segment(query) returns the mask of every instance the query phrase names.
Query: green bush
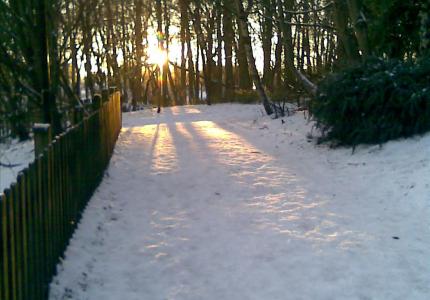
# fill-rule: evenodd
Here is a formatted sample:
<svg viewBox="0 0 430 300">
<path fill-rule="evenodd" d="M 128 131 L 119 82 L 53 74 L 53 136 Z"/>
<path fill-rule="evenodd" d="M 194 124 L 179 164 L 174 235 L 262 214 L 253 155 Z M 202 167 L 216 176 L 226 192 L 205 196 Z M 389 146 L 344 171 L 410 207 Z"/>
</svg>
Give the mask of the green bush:
<svg viewBox="0 0 430 300">
<path fill-rule="evenodd" d="M 319 128 L 324 132 L 322 141 L 333 141 L 338 144 L 349 145 L 382 143 L 392 139 L 411 136 L 415 134 L 420 134 L 430 130 L 430 58 L 423 59 L 415 63 L 408 63 L 400 61 L 386 61 L 374 58 L 359 66 L 328 77 L 320 83 L 317 96 L 312 105 L 312 112 Z"/>
</svg>

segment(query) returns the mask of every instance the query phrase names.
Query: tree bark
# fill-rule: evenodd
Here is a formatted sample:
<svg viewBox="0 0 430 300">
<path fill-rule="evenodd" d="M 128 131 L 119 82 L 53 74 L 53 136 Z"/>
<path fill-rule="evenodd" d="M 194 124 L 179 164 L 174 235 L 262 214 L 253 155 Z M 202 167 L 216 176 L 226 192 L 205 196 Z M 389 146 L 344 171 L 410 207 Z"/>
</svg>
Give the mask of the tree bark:
<svg viewBox="0 0 430 300">
<path fill-rule="evenodd" d="M 186 33 L 187 52 L 188 64 L 188 83 L 189 103 L 193 103 L 195 99 L 197 96 L 195 93 L 195 70 L 193 60 L 193 55 L 191 43 L 191 35 L 189 25 L 187 22 Z"/>
<path fill-rule="evenodd" d="M 235 0 L 239 30 L 239 35 L 243 38 L 245 51 L 249 66 L 249 73 L 251 74 L 253 81 L 266 112 L 269 115 L 273 114 L 273 110 L 270 103 L 261 81 L 260 75 L 258 73 L 256 66 L 251 44 L 251 40 L 248 26 L 248 18 L 247 14 L 244 10 L 242 0 Z"/>
<path fill-rule="evenodd" d="M 121 25 L 122 37 L 121 44 L 123 56 L 122 85 L 122 96 L 124 97 L 123 102 L 128 102 L 128 89 L 129 85 L 128 70 L 128 64 L 129 58 L 128 60 L 127 41 L 127 37 L 128 37 L 126 24 L 125 19 L 125 11 L 126 9 L 125 0 L 121 0 Z"/>
<path fill-rule="evenodd" d="M 170 26 L 170 16 L 167 4 L 169 0 L 163 0 L 163 4 L 164 26 L 164 46 L 163 51 L 165 51 L 167 55 L 169 52 Z M 163 67 L 162 88 L 163 88 L 162 92 L 164 101 L 164 106 L 169 106 L 170 104 L 169 87 L 168 80 L 169 66 L 168 62 L 166 62 Z"/>
<path fill-rule="evenodd" d="M 245 41 L 245 38 L 241 35 L 239 35 L 238 44 L 238 55 L 237 53 L 239 68 L 239 88 L 244 90 L 248 90 L 252 89 L 252 81 L 250 76 L 250 72 L 246 49 L 245 50 L 246 45 L 245 44 L 249 41 Z"/>
<path fill-rule="evenodd" d="M 142 69 L 143 47 L 143 36 L 142 17 L 143 11 L 142 7 L 143 5 L 142 0 L 136 0 L 135 15 L 135 38 L 136 60 L 136 64 L 134 74 L 134 85 L 133 96 L 132 101 L 133 109 L 137 109 L 137 102 L 142 100 L 143 96 L 143 92 L 142 87 L 143 87 L 142 76 Z"/>
<path fill-rule="evenodd" d="M 157 26 L 158 44 L 158 48 L 162 51 L 164 50 L 163 37 L 162 39 L 163 30 L 162 9 L 162 4 L 161 0 L 156 0 L 156 16 Z M 158 105 L 157 112 L 159 113 L 161 112 L 161 108 L 164 104 L 164 102 L 163 87 L 159 87 L 157 91 L 158 91 Z M 158 82 L 159 85 L 162 84 L 163 80 L 162 74 L 160 74 L 161 80 L 160 79 L 158 80 L 162 82 Z M 162 67 L 160 71 L 158 72 L 162 73 Z"/>
<path fill-rule="evenodd" d="M 36 53 L 40 54 L 39 61 L 40 61 L 41 83 L 39 92 L 42 96 L 43 118 L 45 123 L 50 123 L 53 128 L 55 134 L 60 133 L 62 129 L 61 126 L 61 119 L 57 110 L 56 99 L 53 93 L 52 75 L 51 73 L 52 69 L 50 65 L 50 59 L 53 59 L 51 51 L 53 47 L 51 43 L 53 39 L 49 36 L 53 29 L 49 21 L 50 20 L 48 11 L 52 8 L 46 5 L 45 1 L 39 1 L 38 9 L 40 41 L 39 48 Z"/>
<path fill-rule="evenodd" d="M 355 33 L 356 38 L 358 42 L 359 48 L 364 59 L 370 55 L 369 43 L 368 39 L 367 26 L 367 21 L 364 15 L 363 9 L 363 5 L 362 0 L 347 0 L 349 15 L 353 25 Z"/>
<path fill-rule="evenodd" d="M 261 2 L 263 6 L 262 8 L 264 16 L 265 16 L 261 22 L 261 31 L 263 54 L 263 83 L 269 90 L 273 90 L 273 74 L 271 66 L 272 56 L 272 49 L 273 27 L 273 9 L 274 5 L 272 0 L 265 0 Z"/>
<path fill-rule="evenodd" d="M 334 6 L 333 17 L 336 30 L 340 44 L 339 46 L 343 48 L 346 55 L 347 64 L 357 64 L 360 60 L 360 56 L 354 38 L 348 30 L 348 8 L 344 0 L 334 0 Z"/>
<path fill-rule="evenodd" d="M 186 27 L 188 27 L 188 18 L 187 5 L 186 0 L 179 0 L 180 12 L 180 31 L 181 53 L 181 59 L 180 82 L 180 98 L 181 104 L 186 104 L 186 84 L 187 80 L 186 75 L 186 55 L 185 51 L 186 41 Z"/>
<path fill-rule="evenodd" d="M 231 12 L 232 8 L 230 0 L 224 0 L 223 18 L 224 40 L 224 46 L 225 68 L 225 77 L 224 81 L 225 85 L 225 98 L 231 101 L 234 96 L 234 86 L 233 63 L 233 48 L 234 36 L 232 15 Z"/>
<path fill-rule="evenodd" d="M 223 37 L 222 28 L 222 17 L 221 4 L 221 0 L 216 0 L 216 38 L 217 42 L 216 53 L 217 58 L 215 76 L 215 82 L 216 80 L 214 91 L 214 96 L 218 100 L 223 97 L 223 87 L 222 82 L 223 78 L 222 51 L 222 35 Z"/>
<path fill-rule="evenodd" d="M 294 75 L 295 79 L 302 84 L 306 91 L 312 95 L 316 95 L 317 86 L 310 81 L 305 75 L 295 67 L 294 63 L 294 59 L 292 55 L 288 55 L 286 58 L 287 66 L 291 71 Z M 278 0 L 279 8 L 279 22 L 280 22 L 279 26 L 282 28 L 284 37 L 291 36 L 291 28 L 285 20 L 284 13 L 284 9 L 282 5 L 281 0 Z M 289 53 L 293 53 L 292 46 L 289 39 L 286 38 L 284 41 L 285 47 Z M 286 0 L 291 5 L 293 4 L 292 0 Z M 287 5 L 287 9 L 289 8 Z"/>
</svg>

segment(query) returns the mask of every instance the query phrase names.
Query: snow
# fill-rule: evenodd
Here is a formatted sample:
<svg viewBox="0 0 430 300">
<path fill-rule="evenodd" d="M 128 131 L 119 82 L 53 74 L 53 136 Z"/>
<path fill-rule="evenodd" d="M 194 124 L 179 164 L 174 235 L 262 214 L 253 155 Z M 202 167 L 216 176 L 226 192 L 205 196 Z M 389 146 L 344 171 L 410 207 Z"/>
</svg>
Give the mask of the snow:
<svg viewBox="0 0 430 300">
<path fill-rule="evenodd" d="M 34 159 L 34 141 L 18 142 L 17 140 L 13 140 L 8 143 L 0 143 L 0 194 L 2 194 L 3 190 L 9 187 L 12 183 L 16 181 L 17 176 L 19 172 L 27 167 Z"/>
<path fill-rule="evenodd" d="M 50 299 L 136 299 L 265 299 L 430 299 L 430 135 L 388 143 L 382 147 L 376 146 L 359 147 L 353 155 L 351 149 L 331 149 L 325 145 L 316 145 L 310 134 L 313 125 L 299 113 L 284 119 L 286 124 L 263 116 L 260 106 L 225 104 L 212 106 L 177 107 L 166 109 L 159 115 L 147 111 L 124 114 L 124 127 L 105 178 L 86 210 L 51 286 Z"/>
<path fill-rule="evenodd" d="M 50 124 L 42 123 L 35 123 L 33 126 L 34 129 L 44 131 L 50 130 L 49 129 L 51 125 Z"/>
</svg>

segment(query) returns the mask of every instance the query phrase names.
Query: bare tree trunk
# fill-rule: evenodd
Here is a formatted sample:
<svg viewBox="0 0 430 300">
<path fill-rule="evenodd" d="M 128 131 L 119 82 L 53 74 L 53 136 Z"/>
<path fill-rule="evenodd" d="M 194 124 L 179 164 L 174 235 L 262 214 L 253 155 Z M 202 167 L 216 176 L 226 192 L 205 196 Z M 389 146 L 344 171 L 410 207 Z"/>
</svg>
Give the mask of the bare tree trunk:
<svg viewBox="0 0 430 300">
<path fill-rule="evenodd" d="M 42 76 L 39 80 L 40 85 L 38 90 L 42 96 L 43 120 L 46 123 L 50 123 L 55 134 L 61 133 L 61 117 L 57 109 L 55 89 L 56 89 L 56 81 L 59 74 L 54 74 L 54 62 L 56 59 L 56 41 L 54 41 L 54 30 L 52 18 L 52 11 L 49 3 L 43 2 L 39 2 L 37 8 L 38 26 L 40 37 L 39 43 L 36 45 L 38 49 L 33 53 L 41 55 L 35 59 L 39 62 L 40 69 L 34 71 Z"/>
<path fill-rule="evenodd" d="M 355 64 L 360 61 L 360 57 L 354 38 L 348 31 L 348 19 L 347 10 L 348 8 L 344 0 L 334 0 L 334 22 L 339 41 L 346 55 L 346 59 L 348 64 Z"/>
<path fill-rule="evenodd" d="M 156 0 L 156 10 L 157 30 L 157 34 L 159 39 L 158 44 L 159 49 L 162 51 L 164 48 L 162 36 L 163 29 L 162 10 L 162 4 L 161 0 Z M 158 105 L 157 112 L 160 113 L 161 111 L 161 107 L 163 106 L 164 102 L 163 88 L 162 87 L 158 89 Z M 161 85 L 163 81 L 163 79 L 162 78 L 161 81 Z M 158 71 L 162 72 L 162 69 Z"/>
<path fill-rule="evenodd" d="M 117 89 L 121 89 L 121 85 L 120 72 L 118 62 L 118 43 L 117 36 L 115 32 L 115 25 L 113 24 L 113 20 L 112 19 L 107 26 L 111 26 L 111 33 L 112 57 L 112 63 L 113 81 Z M 115 12 L 117 16 L 118 14 L 118 3 L 116 3 L 115 6 Z M 109 14 L 108 17 L 109 19 Z M 110 85 L 112 84 L 111 82 Z M 113 19 L 113 15 L 112 18 Z"/>
<path fill-rule="evenodd" d="M 239 78 L 239 88 L 241 89 L 248 90 L 252 89 L 252 81 L 250 75 L 250 70 L 247 56 L 245 47 L 247 42 L 243 36 L 239 34 L 238 44 L 238 48 Z"/>
<path fill-rule="evenodd" d="M 86 73 L 85 81 L 86 97 L 91 98 L 94 94 L 94 84 L 92 72 L 91 57 L 92 59 L 92 45 L 93 41 L 92 36 L 92 29 L 90 25 L 89 26 L 90 20 L 90 15 L 87 11 L 84 15 L 84 19 L 83 24 L 84 22 L 83 35 L 83 54 L 85 57 L 85 65 L 84 65 Z"/>
<path fill-rule="evenodd" d="M 71 46 L 72 66 L 72 72 L 73 74 L 72 79 L 73 89 L 78 97 L 80 98 L 81 94 L 81 84 L 80 69 L 78 65 L 78 47 L 76 44 L 76 34 L 73 34 L 71 39 L 70 48 Z"/>
<path fill-rule="evenodd" d="M 194 84 L 195 82 L 194 91 L 196 98 L 195 100 L 200 100 L 201 96 L 200 98 L 200 46 L 198 42 L 197 43 L 196 52 L 195 71 L 195 79 Z"/>
<path fill-rule="evenodd" d="M 180 98 L 181 104 L 186 104 L 186 81 L 187 83 L 186 76 L 186 55 L 185 51 L 186 41 L 186 27 L 189 27 L 188 20 L 187 4 L 186 0 L 179 0 L 180 12 L 180 22 L 181 26 L 180 29 L 181 51 L 181 55 L 180 86 Z"/>
<path fill-rule="evenodd" d="M 208 105 L 211 105 L 212 91 L 212 70 L 213 62 L 212 58 L 213 44 L 213 36 L 214 19 L 209 16 L 209 24 L 206 25 L 207 31 L 207 36 L 206 41 L 202 32 L 201 17 L 201 8 L 198 1 L 196 3 L 196 10 L 194 14 L 194 28 L 196 33 L 198 49 L 200 49 L 200 53 L 201 57 L 202 65 L 203 76 L 205 85 L 206 99 Z M 196 77 L 196 81 L 200 80 Z"/>
<path fill-rule="evenodd" d="M 263 83 L 269 90 L 273 90 L 273 74 L 271 66 L 272 56 L 272 49 L 273 27 L 273 10 L 274 6 L 272 0 L 264 0 L 262 2 L 263 8 L 262 6 L 264 16 L 265 16 L 261 22 L 261 34 L 262 38 L 263 58 Z"/>
<path fill-rule="evenodd" d="M 306 71 L 309 75 L 310 74 L 312 73 L 312 69 L 311 52 L 310 41 L 309 26 L 308 28 L 307 26 L 303 28 L 303 36 L 302 43 L 303 41 L 302 50 L 303 55 L 302 56 L 304 61 L 306 55 Z M 305 24 L 309 24 L 310 20 L 309 13 L 307 12 L 303 14 L 303 21 Z M 303 7 L 304 11 L 307 11 L 310 9 L 309 5 L 306 1 L 303 3 Z"/>
<path fill-rule="evenodd" d="M 173 105 L 177 105 L 178 103 L 178 94 L 176 86 L 174 80 L 173 80 L 171 72 L 169 66 L 167 69 L 168 74 L 168 78 L 170 86 L 172 91 L 174 102 L 169 104 Z"/>
<path fill-rule="evenodd" d="M 164 26 L 164 39 L 165 43 L 164 50 L 167 54 L 169 50 L 170 28 L 170 17 L 167 5 L 167 0 L 163 0 L 163 4 Z M 163 67 L 163 73 L 162 82 L 163 80 L 162 87 L 163 91 L 162 92 L 165 106 L 170 106 L 169 86 L 168 82 L 169 64 L 166 62 Z"/>
<path fill-rule="evenodd" d="M 366 18 L 363 11 L 363 5 L 361 0 L 347 0 L 349 15 L 352 21 L 355 33 L 361 53 L 363 58 L 367 58 L 370 54 L 369 44 L 367 30 L 367 23 Z"/>
<path fill-rule="evenodd" d="M 284 46 L 285 76 L 285 83 L 290 86 L 295 87 L 297 82 L 296 77 L 294 71 L 295 67 L 294 58 L 294 45 L 292 33 L 291 23 L 292 15 L 289 13 L 286 14 L 286 18 L 285 20 L 284 5 L 285 5 L 286 10 L 292 11 L 294 4 L 294 0 L 286 0 L 285 4 L 280 0 L 278 0 L 278 8 L 279 12 L 278 19 L 278 30 L 282 31 L 282 36 L 280 32 L 279 35 L 283 37 L 282 41 Z M 296 26 L 296 38 L 299 38 L 299 31 Z M 300 41 L 296 43 L 300 46 Z M 299 64 L 299 60 L 297 63 Z"/>
<path fill-rule="evenodd" d="M 282 38 L 282 34 L 279 28 L 277 30 L 277 41 L 275 51 L 275 64 L 273 72 L 274 74 L 273 79 L 274 77 L 273 87 L 275 91 L 280 89 L 282 86 L 282 53 L 283 47 Z"/>
<path fill-rule="evenodd" d="M 123 68 L 122 77 L 123 75 L 122 84 L 122 95 L 124 98 L 123 102 L 128 102 L 128 86 L 129 88 L 128 81 L 129 83 L 128 74 L 128 54 L 126 42 L 127 40 L 127 30 L 125 20 L 125 11 L 126 7 L 125 4 L 125 0 L 121 0 L 121 19 L 122 39 L 121 43 L 122 42 L 123 64 Z"/>
<path fill-rule="evenodd" d="M 135 38 L 136 60 L 136 64 L 134 74 L 134 88 L 132 101 L 133 109 L 134 111 L 137 107 L 137 102 L 142 100 L 143 93 L 142 92 L 143 85 L 142 76 L 142 69 L 143 47 L 143 37 L 142 16 L 143 12 L 142 7 L 143 5 L 142 0 L 136 0 L 135 15 Z"/>
<path fill-rule="evenodd" d="M 310 81 L 306 76 L 304 76 L 302 72 L 297 69 L 294 64 L 294 59 L 291 55 L 287 55 L 286 60 L 288 68 L 292 71 L 297 81 L 301 83 L 303 86 L 310 94 L 315 95 L 317 90 L 317 86 Z M 281 0 L 278 0 L 279 12 L 279 17 L 280 27 L 282 28 L 284 37 L 291 36 L 291 26 L 286 26 L 289 24 L 285 20 L 284 13 L 284 9 L 282 5 Z M 292 46 L 288 38 L 284 40 L 286 50 L 287 48 L 289 53 L 293 53 Z M 292 0 L 287 0 L 287 4 L 292 5 Z M 289 6 L 286 7 L 289 9 Z"/>
<path fill-rule="evenodd" d="M 273 110 L 270 103 L 266 93 L 262 84 L 260 76 L 256 67 L 255 60 L 252 49 L 251 42 L 248 25 L 248 19 L 247 14 L 244 10 L 244 8 L 241 0 L 235 0 L 238 17 L 237 17 L 239 29 L 239 33 L 242 38 L 244 42 L 244 46 L 249 66 L 249 72 L 251 75 L 260 98 L 262 102 L 266 112 L 269 115 L 273 114 Z"/>
<path fill-rule="evenodd" d="M 187 50 L 188 66 L 188 77 L 189 103 L 193 103 L 195 99 L 197 96 L 195 93 L 195 73 L 193 60 L 193 56 L 191 44 L 191 35 L 189 25 L 187 22 L 186 33 Z"/>
<path fill-rule="evenodd" d="M 222 17 L 221 4 L 221 0 L 216 0 L 216 32 L 217 46 L 216 51 L 217 59 L 215 75 L 215 80 L 216 82 L 214 90 L 214 95 L 218 100 L 223 97 L 223 87 L 222 83 L 223 77 L 222 52 L 222 35 L 223 37 L 222 28 Z"/>
<path fill-rule="evenodd" d="M 298 25 L 299 26 L 295 26 L 296 46 L 296 52 L 297 68 L 301 70 L 303 70 L 303 64 L 302 47 L 302 26 Z M 300 18 L 299 20 L 296 21 L 300 24 L 301 22 Z"/>
<path fill-rule="evenodd" d="M 234 35 L 232 15 L 231 13 L 232 7 L 230 0 L 224 0 L 223 20 L 224 38 L 224 45 L 225 67 L 225 77 L 224 81 L 225 85 L 225 98 L 231 101 L 234 96 L 234 86 L 233 63 L 233 49 Z"/>
</svg>

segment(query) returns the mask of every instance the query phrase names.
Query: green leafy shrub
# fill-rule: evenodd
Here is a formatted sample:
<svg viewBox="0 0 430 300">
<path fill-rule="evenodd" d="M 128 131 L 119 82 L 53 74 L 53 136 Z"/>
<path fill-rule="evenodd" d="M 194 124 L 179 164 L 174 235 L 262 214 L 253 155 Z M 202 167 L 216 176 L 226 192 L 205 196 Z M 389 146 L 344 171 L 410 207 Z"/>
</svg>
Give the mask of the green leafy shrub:
<svg viewBox="0 0 430 300">
<path fill-rule="evenodd" d="M 419 53 L 420 43 L 420 32 L 421 20 L 419 15 L 422 8 L 421 3 L 426 2 L 422 0 L 413 0 L 409 1 L 401 0 L 364 0 L 363 2 L 366 8 L 365 14 L 368 19 L 369 42 L 376 53 L 381 56 L 386 55 L 391 58 L 396 58 L 400 59 L 406 56 L 411 58 L 414 53 Z"/>
<path fill-rule="evenodd" d="M 359 66 L 328 77 L 320 83 L 317 96 L 312 105 L 312 112 L 319 128 L 323 131 L 324 135 L 322 141 L 334 141 L 339 144 L 349 145 L 382 143 L 392 139 L 423 133 L 430 130 L 430 58 L 423 59 L 416 63 L 408 63 L 400 61 L 386 61 L 374 58 Z"/>
</svg>

